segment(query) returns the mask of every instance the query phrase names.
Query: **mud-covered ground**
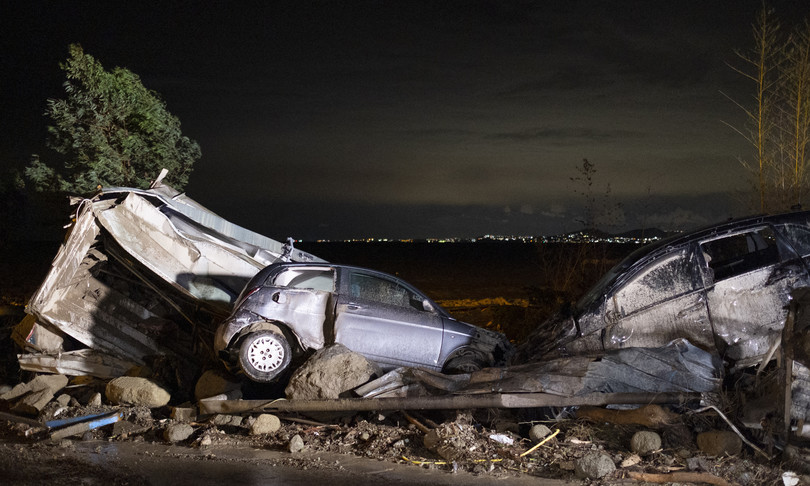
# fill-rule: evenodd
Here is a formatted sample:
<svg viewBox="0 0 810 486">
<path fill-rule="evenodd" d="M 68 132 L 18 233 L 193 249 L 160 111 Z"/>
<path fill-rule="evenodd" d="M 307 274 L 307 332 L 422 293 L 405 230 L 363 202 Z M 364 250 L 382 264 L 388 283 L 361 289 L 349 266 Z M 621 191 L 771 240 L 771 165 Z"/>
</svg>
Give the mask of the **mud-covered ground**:
<svg viewBox="0 0 810 486">
<path fill-rule="evenodd" d="M 633 473 L 666 474 L 689 472 L 716 484 L 765 485 L 782 483 L 782 473 L 790 468 L 778 459 L 768 460 L 749 449 L 732 456 L 711 457 L 701 453 L 694 441 L 695 433 L 720 425 L 712 414 L 683 414 L 670 425 L 653 429 L 634 425 L 617 425 L 572 419 L 545 423 L 551 436 L 541 446 L 528 438 L 530 426 L 541 422 L 521 421 L 520 413 L 490 410 L 422 413 L 361 414 L 317 422 L 302 416 L 282 416 L 281 429 L 269 434 L 251 435 L 249 415 L 236 425 L 233 417 L 200 417 L 190 422 L 193 431 L 189 437 L 171 445 L 164 437 L 166 429 L 174 423 L 166 409 L 124 408 L 124 421 L 58 441 L 48 440 L 48 430 L 0 420 L 0 470 L 5 471 L 4 484 L 161 484 L 159 471 L 183 466 L 177 458 L 193 461 L 192 476 L 202 461 L 219 474 L 244 474 L 246 469 L 271 465 L 277 474 L 295 475 L 295 471 L 310 471 L 338 481 L 351 477 L 365 483 L 382 478 L 389 483 L 410 484 L 428 481 L 437 484 L 470 484 L 473 477 L 482 482 L 552 484 L 562 481 L 581 482 L 575 471 L 585 455 L 597 452 L 607 456 L 617 468 L 603 478 L 584 481 L 589 484 L 626 484 Z M 639 430 L 655 430 L 662 438 L 662 447 L 641 457 L 630 450 L 631 437 Z M 112 410 L 111 406 L 89 408 L 78 406 L 53 406 L 47 407 L 42 418 L 55 414 L 60 418 Z M 431 470 L 430 480 L 415 471 Z M 452 483 L 456 475 L 462 483 Z M 379 475 L 381 471 L 397 478 Z"/>
</svg>

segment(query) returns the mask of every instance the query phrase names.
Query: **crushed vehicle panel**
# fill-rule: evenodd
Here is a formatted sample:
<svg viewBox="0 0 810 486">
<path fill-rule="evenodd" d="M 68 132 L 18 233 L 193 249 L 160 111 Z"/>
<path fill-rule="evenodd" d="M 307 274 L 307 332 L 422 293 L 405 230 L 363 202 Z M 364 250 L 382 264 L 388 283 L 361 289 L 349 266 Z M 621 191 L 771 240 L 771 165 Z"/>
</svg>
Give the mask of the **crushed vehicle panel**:
<svg viewBox="0 0 810 486">
<path fill-rule="evenodd" d="M 247 285 L 239 298 L 231 316 L 220 325 L 215 336 L 215 349 L 226 364 L 233 369 L 238 362 L 243 372 L 254 381 L 266 382 L 275 381 L 290 363 L 275 353 L 287 352 L 286 344 L 295 355 L 334 343 L 339 343 L 375 362 L 385 369 L 401 366 L 417 366 L 435 370 L 471 371 L 486 366 L 504 364 L 513 349 L 503 335 L 454 320 L 437 304 L 408 284 L 393 276 L 367 269 L 343 265 L 276 263 L 259 272 Z M 267 362 L 277 364 L 267 370 Z"/>
</svg>

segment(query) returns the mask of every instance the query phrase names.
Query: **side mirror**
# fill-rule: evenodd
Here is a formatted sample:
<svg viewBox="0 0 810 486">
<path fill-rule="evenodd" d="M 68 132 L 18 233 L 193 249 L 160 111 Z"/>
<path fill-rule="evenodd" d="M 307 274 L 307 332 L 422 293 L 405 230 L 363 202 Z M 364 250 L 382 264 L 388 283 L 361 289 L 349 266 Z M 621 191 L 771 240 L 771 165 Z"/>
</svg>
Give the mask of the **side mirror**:
<svg viewBox="0 0 810 486">
<path fill-rule="evenodd" d="M 434 312 L 435 310 L 430 302 L 426 299 L 425 298 L 422 302 L 423 309 L 428 312 Z"/>
</svg>

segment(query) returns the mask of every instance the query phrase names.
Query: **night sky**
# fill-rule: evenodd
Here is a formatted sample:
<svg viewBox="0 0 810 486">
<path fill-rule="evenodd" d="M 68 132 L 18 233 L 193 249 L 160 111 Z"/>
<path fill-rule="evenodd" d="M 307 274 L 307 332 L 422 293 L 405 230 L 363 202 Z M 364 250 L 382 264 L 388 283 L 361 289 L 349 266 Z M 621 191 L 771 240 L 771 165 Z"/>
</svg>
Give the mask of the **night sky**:
<svg viewBox="0 0 810 486">
<path fill-rule="evenodd" d="M 754 91 L 725 64 L 737 62 L 733 50 L 752 46 L 751 28 L 761 0 L 642 2 L 638 1 L 490 2 L 462 1 L 292 2 L 134 2 L 123 8 L 115 2 L 4 2 L 0 10 L 2 58 L 0 164 L 19 166 L 44 148 L 46 98 L 62 97 L 64 76 L 58 65 L 67 58 L 67 44 L 78 43 L 108 69 L 121 65 L 140 75 L 145 86 L 158 92 L 182 123 L 183 133 L 199 142 L 203 152 L 185 192 L 231 221 L 277 239 L 337 239 L 357 237 L 421 238 L 494 234 L 553 234 L 581 229 L 583 199 L 571 179 L 585 157 L 595 164 L 594 192 L 600 207 L 621 204 L 621 209 L 600 225 L 612 231 L 643 227 L 682 229 L 748 213 L 736 196 L 747 188 L 738 159 L 751 153 L 746 141 L 722 122 L 741 127 L 744 114 L 720 92 L 746 102 Z M 810 14 L 806 2 L 771 1 L 787 29 L 790 20 Z"/>
</svg>

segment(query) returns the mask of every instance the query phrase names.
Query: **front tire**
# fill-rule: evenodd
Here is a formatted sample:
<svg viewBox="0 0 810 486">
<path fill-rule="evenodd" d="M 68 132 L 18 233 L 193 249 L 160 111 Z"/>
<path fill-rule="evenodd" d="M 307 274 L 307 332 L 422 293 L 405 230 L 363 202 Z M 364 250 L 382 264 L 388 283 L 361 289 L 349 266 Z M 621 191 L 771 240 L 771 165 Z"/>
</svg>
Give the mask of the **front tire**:
<svg viewBox="0 0 810 486">
<path fill-rule="evenodd" d="M 448 360 L 444 367 L 444 374 L 463 374 L 470 373 L 481 370 L 489 364 L 487 359 L 480 354 L 475 352 L 465 352 L 457 356 Z"/>
<path fill-rule="evenodd" d="M 239 355 L 239 363 L 244 374 L 254 381 L 264 383 L 269 383 L 275 380 L 290 364 L 292 355 L 291 347 L 286 338 L 281 334 L 271 331 L 259 331 L 248 334 L 241 344 Z"/>
</svg>

